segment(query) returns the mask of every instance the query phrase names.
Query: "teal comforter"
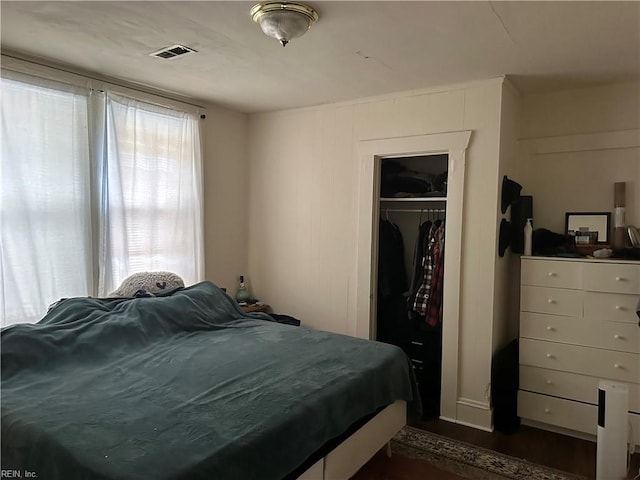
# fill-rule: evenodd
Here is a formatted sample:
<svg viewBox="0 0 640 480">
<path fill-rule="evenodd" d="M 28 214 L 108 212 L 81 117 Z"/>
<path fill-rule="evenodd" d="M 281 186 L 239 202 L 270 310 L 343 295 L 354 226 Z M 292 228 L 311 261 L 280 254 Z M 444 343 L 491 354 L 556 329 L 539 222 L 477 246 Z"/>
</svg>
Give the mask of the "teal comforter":
<svg viewBox="0 0 640 480">
<path fill-rule="evenodd" d="M 400 349 L 386 344 L 270 322 L 264 314 L 245 314 L 215 284 L 203 282 L 162 297 L 130 299 L 73 298 L 62 301 L 36 325 L 13 325 L 2 330 L 1 361 L 2 469 L 34 472 L 41 479 L 235 479 L 280 479 L 297 468 L 324 443 L 344 432 L 351 423 L 400 398 L 411 402 L 417 394 L 407 358 Z"/>
</svg>

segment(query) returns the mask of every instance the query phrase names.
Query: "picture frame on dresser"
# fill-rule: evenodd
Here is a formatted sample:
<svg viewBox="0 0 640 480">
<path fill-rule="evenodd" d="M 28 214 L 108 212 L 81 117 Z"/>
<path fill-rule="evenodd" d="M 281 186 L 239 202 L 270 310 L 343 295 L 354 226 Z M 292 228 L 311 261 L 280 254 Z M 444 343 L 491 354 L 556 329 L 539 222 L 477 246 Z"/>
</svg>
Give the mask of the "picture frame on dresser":
<svg viewBox="0 0 640 480">
<path fill-rule="evenodd" d="M 576 245 L 608 244 L 610 239 L 611 223 L 611 212 L 566 212 L 565 217 L 565 234 L 574 237 Z"/>
</svg>

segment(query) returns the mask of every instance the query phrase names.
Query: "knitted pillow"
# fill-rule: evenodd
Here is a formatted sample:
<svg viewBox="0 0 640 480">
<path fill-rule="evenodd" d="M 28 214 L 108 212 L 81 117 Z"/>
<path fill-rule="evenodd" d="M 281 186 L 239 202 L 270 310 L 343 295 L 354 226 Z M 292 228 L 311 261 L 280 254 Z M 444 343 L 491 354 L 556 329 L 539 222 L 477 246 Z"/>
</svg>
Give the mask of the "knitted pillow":
<svg viewBox="0 0 640 480">
<path fill-rule="evenodd" d="M 141 290 L 150 296 L 165 290 L 173 289 L 185 286 L 181 277 L 171 272 L 159 271 L 157 272 L 140 272 L 131 275 L 124 280 L 118 289 L 111 293 L 108 297 L 135 297 Z"/>
</svg>

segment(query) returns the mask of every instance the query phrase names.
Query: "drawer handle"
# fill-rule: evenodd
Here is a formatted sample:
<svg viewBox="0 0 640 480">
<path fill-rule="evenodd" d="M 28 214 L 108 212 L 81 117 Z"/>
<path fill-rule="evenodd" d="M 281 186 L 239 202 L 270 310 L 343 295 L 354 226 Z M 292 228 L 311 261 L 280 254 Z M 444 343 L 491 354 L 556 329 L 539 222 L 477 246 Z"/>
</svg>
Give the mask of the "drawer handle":
<svg viewBox="0 0 640 480">
<path fill-rule="evenodd" d="M 546 329 L 548 331 L 555 331 L 555 328 L 552 326 L 547 326 Z"/>
<path fill-rule="evenodd" d="M 420 365 L 424 364 L 423 363 L 423 361 L 415 359 L 412 358 L 411 361 Z"/>
<path fill-rule="evenodd" d="M 551 298 L 550 298 L 546 301 L 550 304 L 554 304 L 555 302 L 555 300 Z"/>
<path fill-rule="evenodd" d="M 550 414 L 551 412 L 552 411 L 548 408 L 545 408 L 544 411 L 545 414 Z"/>
<path fill-rule="evenodd" d="M 416 341 L 411 341 L 411 344 L 414 345 L 423 346 L 424 344 L 420 342 Z"/>
<path fill-rule="evenodd" d="M 621 365 L 616 363 L 615 365 L 614 363 L 614 368 L 619 369 L 623 369 L 625 368 Z"/>
<path fill-rule="evenodd" d="M 553 354 L 549 353 L 546 354 L 546 358 L 552 359 L 550 358 L 555 358 Z"/>
<path fill-rule="evenodd" d="M 547 379 L 546 382 L 546 384 L 551 385 L 554 383 L 549 379 Z"/>
<path fill-rule="evenodd" d="M 620 311 L 624 311 L 626 310 L 624 306 L 617 305 L 616 304 L 615 309 Z"/>
<path fill-rule="evenodd" d="M 554 272 L 548 272 L 548 276 L 550 277 L 554 277 L 558 275 Z"/>
<path fill-rule="evenodd" d="M 620 277 L 619 276 L 615 277 L 615 280 L 618 281 L 626 281 L 626 278 L 624 277 Z"/>
<path fill-rule="evenodd" d="M 615 334 L 614 337 L 614 339 L 619 340 L 624 340 L 625 338 L 625 337 L 618 334 Z"/>
</svg>

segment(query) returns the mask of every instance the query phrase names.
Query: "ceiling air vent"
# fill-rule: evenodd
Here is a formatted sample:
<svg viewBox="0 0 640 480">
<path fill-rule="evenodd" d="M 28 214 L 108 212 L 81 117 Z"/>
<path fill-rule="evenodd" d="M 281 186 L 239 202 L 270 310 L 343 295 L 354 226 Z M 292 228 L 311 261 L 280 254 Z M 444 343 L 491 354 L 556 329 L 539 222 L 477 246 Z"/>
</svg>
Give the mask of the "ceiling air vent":
<svg viewBox="0 0 640 480">
<path fill-rule="evenodd" d="M 189 47 L 182 45 L 175 45 L 168 47 L 164 48 L 150 54 L 149 55 L 153 57 L 161 58 L 166 59 L 172 59 L 190 53 L 197 51 Z"/>
</svg>

